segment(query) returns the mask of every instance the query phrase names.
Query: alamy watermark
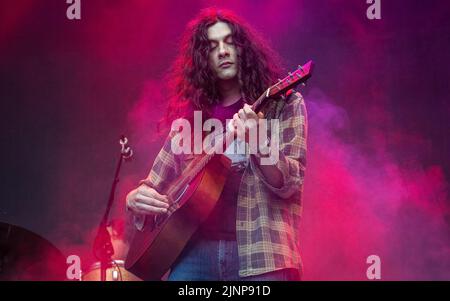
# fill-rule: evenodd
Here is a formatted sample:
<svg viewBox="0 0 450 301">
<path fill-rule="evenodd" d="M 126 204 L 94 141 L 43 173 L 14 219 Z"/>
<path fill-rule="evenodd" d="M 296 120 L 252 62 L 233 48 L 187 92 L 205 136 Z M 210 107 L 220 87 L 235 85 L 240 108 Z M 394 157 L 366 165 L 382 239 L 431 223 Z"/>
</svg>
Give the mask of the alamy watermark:
<svg viewBox="0 0 450 301">
<path fill-rule="evenodd" d="M 172 122 L 171 130 L 178 133 L 171 139 L 171 149 L 174 154 L 202 154 L 203 152 L 207 154 L 223 154 L 228 149 L 235 139 L 246 142 L 248 147 L 244 148 L 235 148 L 233 152 L 235 154 L 242 155 L 251 154 L 259 156 L 261 165 L 273 165 L 277 163 L 279 159 L 279 119 L 274 119 L 268 120 L 263 118 L 257 119 L 248 119 L 241 123 L 234 123 L 232 119 L 226 119 L 226 129 L 224 130 L 222 123 L 219 119 L 212 118 L 202 121 L 202 111 L 194 111 L 193 127 L 187 119 L 180 118 Z M 203 140 L 203 131 L 208 132 Z"/>
<path fill-rule="evenodd" d="M 381 0 L 366 0 L 366 3 L 370 5 L 369 6 L 366 12 L 366 15 L 369 20 L 380 20 L 381 18 Z"/>
<path fill-rule="evenodd" d="M 66 259 L 66 264 L 67 262 L 68 266 L 66 270 L 66 278 L 69 280 L 81 280 L 81 260 L 79 256 L 75 255 L 69 255 Z"/>
<path fill-rule="evenodd" d="M 66 0 L 66 3 L 69 4 L 66 11 L 66 15 L 67 19 L 72 20 L 80 20 L 81 18 L 81 0 Z M 380 20 L 381 18 L 381 0 L 366 0 L 366 2 L 369 6 L 366 11 L 366 15 L 369 20 Z"/>
<path fill-rule="evenodd" d="M 66 11 L 66 17 L 70 20 L 80 20 L 81 18 L 81 0 L 66 0 L 66 3 L 69 4 L 69 5 Z"/>
<path fill-rule="evenodd" d="M 377 255 L 371 255 L 367 257 L 366 262 L 366 263 L 371 265 L 367 268 L 366 275 L 369 280 L 380 280 L 381 278 L 381 260 L 379 256 Z"/>
</svg>

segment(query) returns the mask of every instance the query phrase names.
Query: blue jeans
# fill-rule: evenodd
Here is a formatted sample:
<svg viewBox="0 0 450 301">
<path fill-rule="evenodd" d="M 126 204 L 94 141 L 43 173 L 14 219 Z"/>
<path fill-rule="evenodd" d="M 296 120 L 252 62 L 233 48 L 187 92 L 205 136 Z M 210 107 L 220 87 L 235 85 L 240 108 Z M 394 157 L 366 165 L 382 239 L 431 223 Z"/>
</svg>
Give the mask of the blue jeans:
<svg viewBox="0 0 450 301">
<path fill-rule="evenodd" d="M 259 275 L 244 277 L 239 277 L 239 261 L 237 245 L 236 241 L 214 240 L 197 240 L 187 245 L 173 266 L 168 278 L 169 281 L 292 281 L 299 280 L 298 272 L 294 269 L 284 269 Z"/>
</svg>

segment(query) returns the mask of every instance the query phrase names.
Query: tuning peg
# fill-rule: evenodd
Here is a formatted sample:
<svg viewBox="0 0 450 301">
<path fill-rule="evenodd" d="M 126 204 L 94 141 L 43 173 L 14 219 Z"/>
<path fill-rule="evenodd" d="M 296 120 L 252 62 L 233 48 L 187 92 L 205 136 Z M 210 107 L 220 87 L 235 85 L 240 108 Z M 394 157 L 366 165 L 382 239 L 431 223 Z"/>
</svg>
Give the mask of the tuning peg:
<svg viewBox="0 0 450 301">
<path fill-rule="evenodd" d="M 306 82 L 302 82 L 301 85 L 304 87 L 306 87 Z"/>
<path fill-rule="evenodd" d="M 298 69 L 302 71 L 303 73 L 304 71 L 304 70 L 302 66 L 300 65 L 298 65 Z"/>
</svg>

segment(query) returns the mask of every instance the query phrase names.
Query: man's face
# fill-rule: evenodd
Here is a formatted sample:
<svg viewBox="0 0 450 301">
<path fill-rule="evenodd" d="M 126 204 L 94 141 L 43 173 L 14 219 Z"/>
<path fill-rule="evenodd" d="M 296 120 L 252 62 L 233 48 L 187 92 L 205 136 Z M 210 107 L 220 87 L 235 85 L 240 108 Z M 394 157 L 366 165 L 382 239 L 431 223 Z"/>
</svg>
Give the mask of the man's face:
<svg viewBox="0 0 450 301">
<path fill-rule="evenodd" d="M 209 65 L 219 80 L 229 80 L 235 78 L 237 74 L 237 50 L 234 43 L 231 30 L 227 23 L 221 22 L 219 21 L 208 28 L 207 34 L 210 42 Z"/>
</svg>

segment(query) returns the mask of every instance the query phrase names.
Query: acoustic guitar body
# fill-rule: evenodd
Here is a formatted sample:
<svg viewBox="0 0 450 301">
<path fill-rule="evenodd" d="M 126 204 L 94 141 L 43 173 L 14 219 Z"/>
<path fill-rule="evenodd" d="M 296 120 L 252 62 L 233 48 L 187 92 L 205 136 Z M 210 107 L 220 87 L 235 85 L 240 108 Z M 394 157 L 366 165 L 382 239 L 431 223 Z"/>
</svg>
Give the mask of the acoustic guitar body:
<svg viewBox="0 0 450 301">
<path fill-rule="evenodd" d="M 162 276 L 167 272 L 180 254 L 191 237 L 195 232 L 203 221 L 208 217 L 218 201 L 224 186 L 230 169 L 231 163 L 230 159 L 223 155 L 215 155 L 201 172 L 191 181 L 178 200 L 179 208 L 174 211 L 165 218 L 161 218 L 151 225 L 146 225 L 142 231 L 136 230 L 125 262 L 125 268 L 142 279 L 147 280 L 161 280 Z"/>
</svg>

